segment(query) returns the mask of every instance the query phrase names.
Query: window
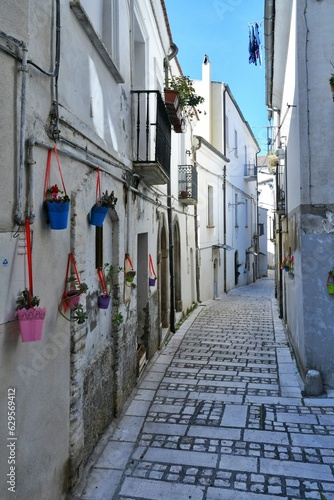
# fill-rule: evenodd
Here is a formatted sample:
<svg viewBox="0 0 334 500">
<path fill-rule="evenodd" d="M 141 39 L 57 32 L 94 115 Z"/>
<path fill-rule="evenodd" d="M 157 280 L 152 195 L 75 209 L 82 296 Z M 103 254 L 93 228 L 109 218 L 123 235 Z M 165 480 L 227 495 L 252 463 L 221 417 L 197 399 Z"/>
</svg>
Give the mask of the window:
<svg viewBox="0 0 334 500">
<path fill-rule="evenodd" d="M 70 6 L 76 17 L 105 64 L 115 79 L 117 83 L 124 83 L 124 79 L 118 69 L 120 61 L 119 52 L 119 0 L 96 0 L 93 2 L 90 0 L 83 0 L 75 2 L 71 2 Z"/>
<path fill-rule="evenodd" d="M 228 149 L 229 145 L 229 119 L 227 115 L 225 115 L 225 128 L 226 126 L 225 132 L 225 136 L 226 146 Z"/>
<path fill-rule="evenodd" d="M 214 226 L 213 209 L 213 188 L 212 186 L 208 186 L 208 215 L 207 224 L 209 227 L 213 227 Z"/>
<path fill-rule="evenodd" d="M 118 0 L 103 0 L 102 13 L 102 39 L 109 52 L 117 66 L 119 66 L 119 9 Z"/>
</svg>

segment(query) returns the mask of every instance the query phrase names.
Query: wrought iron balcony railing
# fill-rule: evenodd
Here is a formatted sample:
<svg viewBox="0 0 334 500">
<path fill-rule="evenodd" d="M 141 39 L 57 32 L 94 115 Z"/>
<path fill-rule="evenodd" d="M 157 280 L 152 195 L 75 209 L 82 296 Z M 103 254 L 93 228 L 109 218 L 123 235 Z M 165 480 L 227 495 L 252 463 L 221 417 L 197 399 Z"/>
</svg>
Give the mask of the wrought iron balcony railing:
<svg viewBox="0 0 334 500">
<path fill-rule="evenodd" d="M 244 165 L 244 176 L 245 180 L 249 181 L 253 181 L 257 179 L 257 166 L 254 164 L 249 163 Z"/>
<path fill-rule="evenodd" d="M 193 165 L 179 165 L 179 200 L 183 203 L 188 205 L 193 204 L 191 205 L 197 204 L 198 196 L 197 175 L 197 171 Z"/>
<path fill-rule="evenodd" d="M 143 91 L 132 91 L 133 99 L 135 121 L 134 126 L 134 169 L 145 181 L 148 185 L 165 184 L 169 181 L 170 174 L 171 134 L 171 126 L 164 102 L 159 91 L 151 90 Z"/>
<path fill-rule="evenodd" d="M 276 211 L 278 215 L 284 215 L 286 210 L 286 199 L 284 185 L 284 165 L 280 164 L 277 164 L 276 169 Z"/>
</svg>

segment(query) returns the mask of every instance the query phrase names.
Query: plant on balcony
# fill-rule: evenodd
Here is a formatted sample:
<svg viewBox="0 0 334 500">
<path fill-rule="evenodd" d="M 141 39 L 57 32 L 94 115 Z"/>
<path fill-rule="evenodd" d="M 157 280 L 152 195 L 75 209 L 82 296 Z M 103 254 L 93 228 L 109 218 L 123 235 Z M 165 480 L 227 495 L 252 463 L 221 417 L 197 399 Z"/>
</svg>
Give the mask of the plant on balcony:
<svg viewBox="0 0 334 500">
<path fill-rule="evenodd" d="M 187 76 L 172 76 L 168 83 L 168 88 L 175 90 L 178 94 L 179 98 L 179 104 L 182 109 L 187 113 L 187 108 L 196 108 L 200 104 L 204 102 L 204 98 L 196 93 L 195 89 L 193 85 L 193 81 Z"/>
</svg>

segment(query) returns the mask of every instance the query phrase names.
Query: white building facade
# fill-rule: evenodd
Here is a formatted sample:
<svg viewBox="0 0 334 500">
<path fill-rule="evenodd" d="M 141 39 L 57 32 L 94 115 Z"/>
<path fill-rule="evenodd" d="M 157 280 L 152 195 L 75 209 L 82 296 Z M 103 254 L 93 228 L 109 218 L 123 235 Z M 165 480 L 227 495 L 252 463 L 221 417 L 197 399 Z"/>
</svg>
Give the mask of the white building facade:
<svg viewBox="0 0 334 500">
<path fill-rule="evenodd" d="M 334 264 L 333 251 L 333 207 L 331 163 L 334 151 L 332 138 L 333 102 L 329 79 L 333 71 L 332 57 L 334 44 L 333 35 L 334 5 L 330 0 L 318 1 L 284 1 L 265 0 L 266 61 L 266 101 L 273 120 L 276 157 L 276 163 L 274 167 L 276 191 L 276 218 L 275 222 L 277 265 L 277 288 L 281 314 L 285 321 L 303 378 L 310 369 L 319 371 L 325 386 L 334 387 L 334 363 L 331 355 L 334 345 L 332 318 L 333 296 L 329 294 L 326 286 L 328 275 Z M 286 258 L 295 261 L 286 272 L 281 269 Z"/>
</svg>

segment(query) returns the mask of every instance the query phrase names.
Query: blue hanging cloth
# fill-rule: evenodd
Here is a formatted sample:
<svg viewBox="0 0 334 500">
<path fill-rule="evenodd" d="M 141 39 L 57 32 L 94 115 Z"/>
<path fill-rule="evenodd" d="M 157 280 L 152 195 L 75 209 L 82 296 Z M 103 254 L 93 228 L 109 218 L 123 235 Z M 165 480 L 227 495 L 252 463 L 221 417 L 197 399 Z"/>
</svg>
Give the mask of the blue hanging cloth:
<svg viewBox="0 0 334 500">
<path fill-rule="evenodd" d="M 260 31 L 258 23 L 255 23 L 255 27 L 254 29 L 254 24 L 253 22 L 250 28 L 249 26 L 249 64 L 253 64 L 257 65 L 259 63 L 260 67 L 262 62 L 261 59 L 262 59 L 261 54 L 261 46 Z"/>
</svg>

